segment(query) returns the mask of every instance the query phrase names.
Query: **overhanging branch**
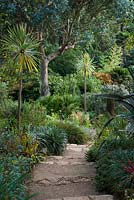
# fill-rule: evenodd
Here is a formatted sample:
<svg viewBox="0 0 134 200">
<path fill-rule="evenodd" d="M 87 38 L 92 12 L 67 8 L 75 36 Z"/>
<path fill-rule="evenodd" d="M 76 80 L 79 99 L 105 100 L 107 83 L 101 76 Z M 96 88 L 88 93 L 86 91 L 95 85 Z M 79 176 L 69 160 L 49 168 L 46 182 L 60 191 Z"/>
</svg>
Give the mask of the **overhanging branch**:
<svg viewBox="0 0 134 200">
<path fill-rule="evenodd" d="M 65 50 L 66 51 L 70 49 L 73 49 L 75 47 L 75 43 L 74 42 L 72 43 L 64 44 L 57 50 L 49 55 L 47 58 L 49 61 L 49 62 L 56 58 L 57 56 L 63 54 Z"/>
</svg>

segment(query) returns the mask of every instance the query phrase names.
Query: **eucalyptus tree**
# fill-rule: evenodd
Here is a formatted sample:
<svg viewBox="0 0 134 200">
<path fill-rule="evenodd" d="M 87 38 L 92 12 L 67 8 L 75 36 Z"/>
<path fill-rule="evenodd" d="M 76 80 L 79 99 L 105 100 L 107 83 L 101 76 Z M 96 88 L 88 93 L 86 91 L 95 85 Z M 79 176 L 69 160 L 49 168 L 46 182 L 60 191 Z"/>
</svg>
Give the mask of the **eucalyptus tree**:
<svg viewBox="0 0 134 200">
<path fill-rule="evenodd" d="M 3 1 L 5 0 L 0 0 L 0 10 L 2 11 L 3 15 L 7 20 L 10 24 L 17 23 L 26 22 L 31 29 L 32 27 L 37 34 L 40 42 L 40 46 L 39 50 L 41 54 L 41 95 L 46 96 L 44 95 L 49 95 L 48 74 L 48 66 L 50 62 L 63 53 L 68 50 L 75 47 L 82 40 L 82 36 L 88 31 L 97 16 L 100 16 L 100 13 L 103 13 L 113 2 L 119 0 L 58 0 L 35 0 L 31 1 L 27 0 L 11 0 Z M 47 44 L 55 45 L 53 51 L 48 54 L 47 49 Z M 12 21 L 10 20 L 12 16 Z"/>
<path fill-rule="evenodd" d="M 3 47 L 3 49 L 9 61 L 11 67 L 15 66 L 14 67 L 13 69 L 17 71 L 19 79 L 19 86 L 18 105 L 18 128 L 20 132 L 21 118 L 21 113 L 22 97 L 23 77 L 23 73 L 28 70 L 28 71 L 32 71 L 33 70 L 37 71 L 37 61 L 38 55 L 37 48 L 39 44 L 37 40 L 33 37 L 31 33 L 27 33 L 27 29 L 26 25 L 17 25 L 19 26 L 14 26 L 13 28 L 8 30 L 8 34 L 6 35 L 2 41 Z"/>
<path fill-rule="evenodd" d="M 96 16 L 100 14 L 103 10 L 105 10 L 107 6 L 111 1 L 101 1 L 99 0 L 95 1 L 89 0 L 69 1 L 65 0 L 67 1 L 62 1 L 62 3 L 59 1 L 51 1 L 52 3 L 47 5 L 46 7 L 49 11 L 50 13 L 48 17 L 49 20 L 45 22 L 44 26 L 42 27 L 46 29 L 45 34 L 44 33 L 39 31 L 40 49 L 42 59 L 41 82 L 41 95 L 49 95 L 48 74 L 48 64 L 58 56 L 62 54 L 66 51 L 75 47 L 80 42 L 82 38 L 81 37 L 89 28 L 90 27 L 92 22 Z M 57 47 L 54 51 L 49 54 L 47 54 L 43 45 L 45 44 L 44 39 L 43 41 L 44 37 L 47 42 L 52 44 L 56 44 L 56 48 Z M 50 24 L 51 25 L 47 25 L 47 22 Z"/>
</svg>

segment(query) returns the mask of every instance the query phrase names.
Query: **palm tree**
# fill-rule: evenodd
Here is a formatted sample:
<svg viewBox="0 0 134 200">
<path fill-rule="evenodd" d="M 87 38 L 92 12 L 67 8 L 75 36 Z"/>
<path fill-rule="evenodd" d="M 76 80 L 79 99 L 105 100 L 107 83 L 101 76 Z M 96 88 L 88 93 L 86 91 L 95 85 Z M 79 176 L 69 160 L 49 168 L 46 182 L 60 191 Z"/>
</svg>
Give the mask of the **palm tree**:
<svg viewBox="0 0 134 200">
<path fill-rule="evenodd" d="M 9 55 L 10 60 L 12 60 L 12 62 L 16 67 L 16 71 L 18 72 L 19 78 L 19 85 L 18 104 L 18 117 L 17 115 L 18 121 L 18 129 L 20 133 L 21 118 L 21 114 L 22 96 L 22 91 L 23 75 L 24 71 L 29 70 L 27 71 L 31 71 L 33 70 L 38 71 L 37 68 L 37 63 L 38 53 L 37 48 L 39 45 L 39 44 L 35 38 L 33 37 L 31 33 L 27 33 L 27 29 L 26 25 L 22 24 L 22 25 L 13 26 L 15 27 L 9 29 L 8 32 L 7 36 L 3 38 L 3 44 L 5 52 Z"/>
</svg>

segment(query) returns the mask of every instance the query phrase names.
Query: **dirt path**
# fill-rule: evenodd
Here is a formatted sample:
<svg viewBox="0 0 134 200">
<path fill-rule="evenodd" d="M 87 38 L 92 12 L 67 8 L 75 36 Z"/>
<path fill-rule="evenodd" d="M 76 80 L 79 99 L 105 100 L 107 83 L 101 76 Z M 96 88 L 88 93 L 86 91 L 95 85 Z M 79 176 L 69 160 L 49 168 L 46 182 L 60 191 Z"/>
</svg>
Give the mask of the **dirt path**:
<svg viewBox="0 0 134 200">
<path fill-rule="evenodd" d="M 90 163 L 86 162 L 84 157 L 86 149 L 87 149 L 86 145 L 79 145 L 71 144 L 67 146 L 67 149 L 64 156 L 52 156 L 47 159 L 47 161 L 41 163 L 34 169 L 32 182 L 31 182 L 29 187 L 31 193 L 38 193 L 38 195 L 37 196 L 32 199 L 34 200 L 113 200 L 113 197 L 110 195 L 99 195 L 95 190 L 94 180 L 95 174 L 96 172 L 94 163 Z"/>
</svg>

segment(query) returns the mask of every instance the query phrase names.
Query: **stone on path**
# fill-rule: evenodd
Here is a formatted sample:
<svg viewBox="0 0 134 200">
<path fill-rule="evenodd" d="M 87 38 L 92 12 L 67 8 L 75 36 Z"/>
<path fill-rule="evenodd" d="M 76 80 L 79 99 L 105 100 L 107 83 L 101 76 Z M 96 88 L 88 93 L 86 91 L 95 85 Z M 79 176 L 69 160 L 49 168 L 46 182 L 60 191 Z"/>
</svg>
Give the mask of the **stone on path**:
<svg viewBox="0 0 134 200">
<path fill-rule="evenodd" d="M 83 145 L 69 144 L 71 145 L 67 145 L 67 148 L 65 153 L 64 156 L 52 156 L 48 157 L 47 161 L 41 162 L 38 166 L 37 165 L 33 171 L 33 176 L 32 181 L 29 185 L 29 189 L 31 194 L 36 193 L 34 194 L 38 194 L 32 199 L 35 200 L 113 200 L 113 197 L 109 195 L 100 195 L 96 192 L 95 187 L 94 180 L 96 172 L 94 163 L 89 163 L 85 160 L 84 156 L 87 149 L 87 145 Z"/>
</svg>

